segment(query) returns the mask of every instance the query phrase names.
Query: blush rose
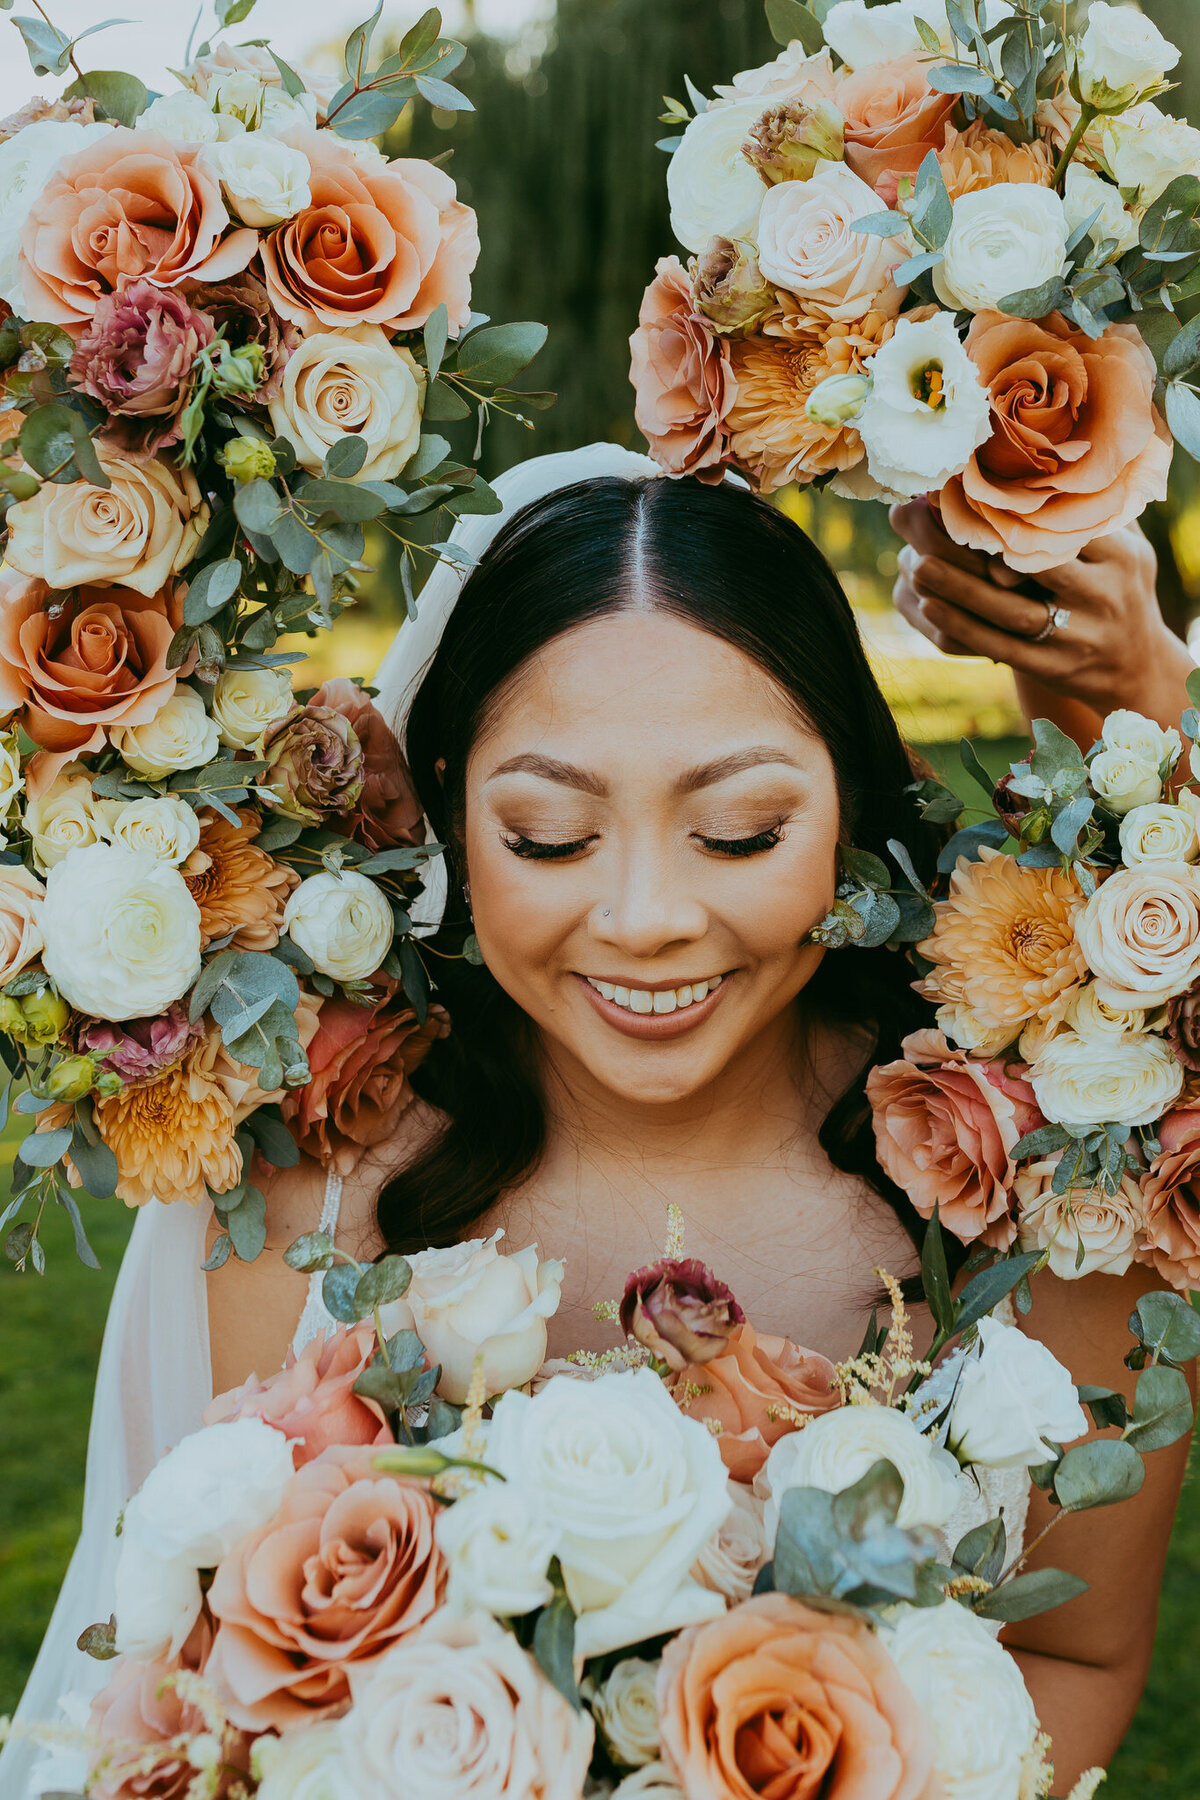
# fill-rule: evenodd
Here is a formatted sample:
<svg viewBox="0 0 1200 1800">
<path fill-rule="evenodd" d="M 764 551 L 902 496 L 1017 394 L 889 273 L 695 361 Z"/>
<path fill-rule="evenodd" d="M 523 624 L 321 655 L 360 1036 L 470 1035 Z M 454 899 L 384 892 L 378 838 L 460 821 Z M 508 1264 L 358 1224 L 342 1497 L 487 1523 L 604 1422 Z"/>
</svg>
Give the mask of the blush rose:
<svg viewBox="0 0 1200 1800">
<path fill-rule="evenodd" d="M 659 259 L 655 279 L 646 290 L 639 313 L 639 324 L 631 339 L 631 379 L 636 392 L 635 416 L 657 462 L 671 473 L 719 481 L 729 446 L 729 434 L 724 422 L 738 391 L 727 346 L 694 309 L 690 279 L 676 257 Z"/>
<path fill-rule="evenodd" d="M 785 1434 L 796 1430 L 804 1418 L 825 1412 L 839 1405 L 832 1363 L 822 1355 L 800 1348 L 785 1338 L 758 1334 L 748 1322 L 735 1329 L 723 1354 L 682 1371 L 672 1389 L 687 1416 L 720 1427 L 716 1441 L 728 1473 L 736 1482 L 751 1483 L 764 1465 L 771 1447 Z"/>
<path fill-rule="evenodd" d="M 354 1384 L 373 1358 L 377 1345 L 371 1322 L 316 1335 L 298 1355 L 290 1350 L 282 1370 L 262 1381 L 252 1374 L 243 1385 L 213 1399 L 203 1414 L 205 1425 L 245 1418 L 257 1418 L 277 1429 L 297 1445 L 296 1466 L 314 1461 L 329 1448 L 392 1443 L 383 1411 L 375 1402 L 355 1394 Z"/>
</svg>

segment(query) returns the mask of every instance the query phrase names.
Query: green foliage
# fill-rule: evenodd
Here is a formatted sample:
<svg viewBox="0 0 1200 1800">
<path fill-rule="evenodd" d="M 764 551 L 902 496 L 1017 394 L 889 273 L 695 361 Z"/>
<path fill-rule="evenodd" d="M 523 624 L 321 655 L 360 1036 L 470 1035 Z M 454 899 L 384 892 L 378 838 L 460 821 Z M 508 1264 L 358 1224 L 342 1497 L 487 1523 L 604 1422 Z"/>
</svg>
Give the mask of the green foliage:
<svg viewBox="0 0 1200 1800">
<path fill-rule="evenodd" d="M 91 97 L 95 103 L 95 110 L 97 118 L 105 118 L 130 128 L 148 105 L 149 95 L 145 85 L 136 75 L 114 70 L 87 71 L 64 91 L 67 98 Z"/>
</svg>

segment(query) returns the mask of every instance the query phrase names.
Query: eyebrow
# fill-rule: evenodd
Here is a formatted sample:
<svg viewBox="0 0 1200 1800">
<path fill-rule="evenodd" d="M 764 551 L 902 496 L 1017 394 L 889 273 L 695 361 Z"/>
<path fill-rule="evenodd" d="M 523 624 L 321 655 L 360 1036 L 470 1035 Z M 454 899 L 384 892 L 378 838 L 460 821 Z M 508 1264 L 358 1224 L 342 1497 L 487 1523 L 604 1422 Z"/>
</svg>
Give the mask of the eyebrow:
<svg viewBox="0 0 1200 1800">
<path fill-rule="evenodd" d="M 690 794 L 757 767 L 778 764 L 793 768 L 801 766 L 793 758 L 775 746 L 761 745 L 748 748 L 685 771 L 676 782 L 676 789 L 681 794 Z M 609 795 L 608 785 L 599 777 L 586 770 L 540 753 L 526 752 L 507 760 L 492 771 L 489 781 L 508 774 L 525 773 L 601 798 Z"/>
</svg>

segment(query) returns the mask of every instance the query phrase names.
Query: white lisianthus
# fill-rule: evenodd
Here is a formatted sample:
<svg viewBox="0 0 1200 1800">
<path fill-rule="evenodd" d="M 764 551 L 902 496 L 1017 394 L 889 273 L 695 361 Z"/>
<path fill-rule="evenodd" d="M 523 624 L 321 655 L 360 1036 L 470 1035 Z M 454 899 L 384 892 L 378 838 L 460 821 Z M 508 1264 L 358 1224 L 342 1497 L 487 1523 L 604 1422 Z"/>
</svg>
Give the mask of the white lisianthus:
<svg viewBox="0 0 1200 1800">
<path fill-rule="evenodd" d="M 660 1755 L 656 1685 L 660 1664 L 636 1657 L 621 1659 L 599 1686 L 590 1680 L 584 1692 L 591 1711 L 615 1761 L 625 1767 L 638 1768 L 653 1763 Z"/>
<path fill-rule="evenodd" d="M 947 1426 L 947 1446 L 964 1466 L 974 1464 L 997 1469 L 1041 1465 L 1054 1455 L 1052 1444 L 1067 1444 L 1087 1434 L 1088 1422 L 1069 1372 L 1040 1341 L 990 1315 L 979 1322 L 977 1347 L 963 1359 Z"/>
<path fill-rule="evenodd" d="M 1182 753 L 1182 742 L 1179 731 L 1173 727 L 1163 728 L 1154 721 L 1130 709 L 1117 709 L 1107 715 L 1103 722 L 1102 739 L 1106 749 L 1125 751 L 1172 770 Z"/>
<path fill-rule="evenodd" d="M 311 166 L 304 152 L 262 132 L 248 132 L 210 147 L 204 159 L 217 175 L 230 208 L 246 225 L 261 229 L 273 228 L 309 205 Z"/>
<path fill-rule="evenodd" d="M 160 1558 L 123 1530 L 114 1577 L 115 1644 L 119 1653 L 141 1663 L 178 1654 L 202 1610 L 202 1591 L 197 1567 L 184 1557 Z"/>
<path fill-rule="evenodd" d="M 893 335 L 871 358 L 872 390 L 857 425 L 866 450 L 870 475 L 884 487 L 910 497 L 939 490 L 954 476 L 962 472 L 975 451 L 992 435 L 991 408 L 988 392 L 958 336 L 953 316 L 942 311 L 923 322 L 900 319 Z"/>
<path fill-rule="evenodd" d="M 1061 1279 L 1074 1280 L 1099 1272 L 1117 1276 L 1126 1274 L 1140 1245 L 1146 1221 L 1140 1184 L 1134 1174 L 1123 1174 L 1117 1194 L 1109 1194 L 1101 1187 L 1071 1190 L 1058 1195 L 1053 1192 L 1053 1179 L 1059 1155 L 1020 1166 L 1014 1179 L 1013 1190 L 1017 1202 L 1019 1243 L 1022 1250 L 1046 1252 L 1050 1271 Z"/>
<path fill-rule="evenodd" d="M 212 716 L 222 743 L 234 749 L 250 749 L 258 743 L 268 726 L 287 717 L 293 709 L 295 700 L 291 679 L 286 668 L 262 669 L 224 669 L 218 678 L 213 691 Z"/>
<path fill-rule="evenodd" d="M 795 98 L 809 103 L 814 98 L 833 99 L 838 83 L 828 48 L 810 56 L 799 41 L 793 41 L 769 63 L 738 73 L 731 84 L 715 86 L 716 103 L 754 98 L 774 104 Z"/>
<path fill-rule="evenodd" d="M 255 1739 L 251 1751 L 251 1767 L 261 1784 L 257 1790 L 257 1800 L 356 1800 L 342 1753 L 342 1737 L 337 1721 L 323 1721 L 300 1728 L 290 1728 L 282 1737 L 264 1734 Z"/>
<path fill-rule="evenodd" d="M 1073 161 L 1067 170 L 1063 203 L 1068 225 L 1072 235 L 1100 212 L 1088 230 L 1091 241 L 1098 246 L 1105 241 L 1115 243 L 1111 258 L 1120 257 L 1138 242 L 1138 222 L 1126 207 L 1118 188 L 1098 174 Z"/>
<path fill-rule="evenodd" d="M 1168 804 L 1147 804 L 1133 808 L 1123 816 L 1120 828 L 1120 841 L 1123 861 L 1128 868 L 1152 862 L 1194 862 L 1200 854 L 1200 840 L 1197 835 L 1197 815 L 1192 807 Z"/>
<path fill-rule="evenodd" d="M 44 119 L 30 124 L 0 144 L 0 296 L 19 317 L 33 316 L 33 309 L 26 305 L 20 256 L 20 237 L 28 212 L 63 160 L 80 152 L 89 142 L 113 129 L 106 123 L 83 124 L 76 121 Z"/>
<path fill-rule="evenodd" d="M 188 88 L 176 92 L 158 96 L 138 118 L 138 129 L 152 130 L 177 143 L 204 144 L 216 143 L 220 135 L 219 122 L 209 106 L 198 94 Z"/>
<path fill-rule="evenodd" d="M 896 1523 L 906 1530 L 922 1526 L 938 1529 L 950 1518 L 959 1496 L 959 1472 L 954 1459 L 921 1433 L 914 1421 L 901 1411 L 870 1402 L 840 1408 L 813 1418 L 804 1429 L 784 1435 L 770 1450 L 761 1483 L 768 1491 L 764 1522 L 768 1545 L 777 1536 L 782 1498 L 789 1489 L 813 1487 L 835 1494 L 852 1487 L 879 1459 L 887 1460 L 897 1469 L 905 1487 Z"/>
<path fill-rule="evenodd" d="M 266 88 L 263 94 L 259 133 L 277 136 L 298 127 L 316 130 L 318 109 L 316 97 L 307 91 L 293 97 L 277 88 Z"/>
<path fill-rule="evenodd" d="M 1101 1123 L 1116 1122 L 1131 1127 L 1150 1124 L 1164 1113 L 1181 1092 L 1184 1073 L 1165 1040 L 1155 1035 L 1131 1033 L 1106 1041 L 1067 1030 L 1052 1038 L 1031 1068 L 1029 1077 L 1041 1110 L 1048 1120 L 1078 1131 L 1093 1129 Z"/>
<path fill-rule="evenodd" d="M 832 320 L 859 318 L 872 308 L 896 313 L 904 291 L 895 285 L 891 272 L 908 254 L 902 240 L 855 232 L 855 222 L 881 210 L 877 194 L 843 162 L 822 161 L 808 182 L 786 181 L 769 188 L 762 202 L 759 224 L 759 263 L 763 276 Z"/>
<path fill-rule="evenodd" d="M 923 43 L 914 22 L 918 9 L 910 0 L 894 0 L 890 3 L 868 7 L 864 0 L 837 0 L 824 17 L 825 42 L 852 70 L 889 62 L 923 51 Z M 942 3 L 940 23 L 932 26 L 940 35 L 947 30 L 945 8 Z M 920 8 L 922 15 L 939 10 L 936 5 Z"/>
<path fill-rule="evenodd" d="M 1101 750 L 1089 764 L 1090 781 L 1099 799 L 1117 816 L 1123 816 L 1132 811 L 1147 809 L 1159 801 L 1162 793 L 1162 781 L 1158 763 L 1133 751 L 1122 748 Z"/>
<path fill-rule="evenodd" d="M 1113 1008 L 1102 998 L 1095 982 L 1089 982 L 1077 990 L 1064 1016 L 1064 1024 L 1085 1039 L 1110 1040 L 1132 1033 L 1143 1033 L 1147 1027 L 1147 1013 L 1144 1008 Z"/>
<path fill-rule="evenodd" d="M 995 1056 L 1008 1047 L 1014 1038 L 1011 1027 L 986 1028 L 971 1009 L 961 1002 L 947 1002 L 937 1008 L 936 1017 L 937 1026 L 953 1044 L 971 1054 L 987 1057 Z"/>
<path fill-rule="evenodd" d="M 171 795 L 163 795 L 111 806 L 111 840 L 132 850 L 148 853 L 161 862 L 176 867 L 185 862 L 199 843 L 200 827 L 198 815 L 186 802 Z"/>
<path fill-rule="evenodd" d="M 126 764 L 137 773 L 151 779 L 160 779 L 176 772 L 206 765 L 216 757 L 220 741 L 216 724 L 208 714 L 200 695 L 188 687 L 178 687 L 172 696 L 146 724 L 111 728 L 110 739 Z"/>
<path fill-rule="evenodd" d="M 301 466 L 319 475 L 329 448 L 349 433 L 361 438 L 367 453 L 355 481 L 386 480 L 398 475 L 418 447 L 421 427 L 422 375 L 410 351 L 393 346 L 378 325 L 364 324 L 332 332 L 317 332 L 304 339 L 288 361 L 278 391 L 269 406 L 274 432 L 291 442 Z"/>
<path fill-rule="evenodd" d="M 200 970 L 201 925 L 199 909 L 178 871 L 148 854 L 105 842 L 70 851 L 49 873 L 40 916 L 44 967 L 62 996 L 82 1013 L 112 1021 L 158 1015 L 189 989 Z"/>
<path fill-rule="evenodd" d="M 432 1359 L 443 1367 L 439 1392 L 454 1404 L 461 1404 L 468 1394 L 477 1354 L 483 1356 L 486 1388 L 490 1395 L 527 1384 L 545 1360 L 548 1320 L 558 1309 L 565 1264 L 555 1259 L 539 1261 L 536 1245 L 504 1257 L 497 1249 L 504 1230 L 498 1230 L 492 1237 L 418 1253 L 410 1258 L 413 1274 L 407 1297 L 417 1330 Z"/>
<path fill-rule="evenodd" d="M 932 1734 L 935 1750 L 934 1773 L 947 1800 L 1016 1800 L 1027 1793 L 1023 1773 L 1035 1758 L 1040 1726 L 1018 1664 L 983 1621 L 953 1600 L 929 1609 L 903 1608 L 885 1634 L 884 1643 Z"/>
<path fill-rule="evenodd" d="M 743 143 L 763 112 L 762 100 L 753 98 L 710 108 L 690 121 L 668 165 L 667 181 L 672 230 L 679 241 L 692 252 L 702 252 L 715 235 L 737 240 L 754 237 L 765 186 L 758 172 L 742 153 Z"/>
<path fill-rule="evenodd" d="M 728 1479 L 716 1440 L 702 1424 L 684 1417 L 657 1375 L 643 1369 L 605 1375 L 586 1383 L 558 1376 L 533 1399 L 511 1389 L 495 1405 L 487 1447 L 488 1461 L 514 1485 L 527 1487 L 560 1537 L 558 1554 L 568 1597 L 576 1613 L 575 1653 L 585 1659 L 722 1615 L 724 1598 L 697 1585 L 688 1572 L 729 1511 Z"/>
<path fill-rule="evenodd" d="M 1192 174 L 1200 176 L 1200 129 L 1164 113 L 1150 102 L 1108 122 L 1102 138 L 1102 150 L 1106 167 L 1123 194 L 1138 211 L 1154 203 L 1177 175 Z"/>
<path fill-rule="evenodd" d="M 464 1613 L 480 1609 L 502 1619 L 523 1616 L 549 1603 L 554 1593 L 546 1572 L 557 1545 L 557 1533 L 538 1512 L 532 1495 L 493 1481 L 467 1491 L 455 1504 L 438 1512 L 435 1533 L 449 1570 L 448 1605 Z"/>
<path fill-rule="evenodd" d="M 285 928 L 294 942 L 311 957 L 318 970 L 338 981 L 365 980 L 378 970 L 391 946 L 395 928 L 391 907 L 386 895 L 373 881 L 353 870 L 344 869 L 337 875 L 325 870 L 302 881 L 289 898 L 284 915 Z"/>
<path fill-rule="evenodd" d="M 1100 112 L 1119 112 L 1163 86 L 1166 73 L 1179 63 L 1181 51 L 1161 34 L 1154 22 L 1134 6 L 1106 4 L 1106 0 L 1092 0 L 1087 17 L 1087 27 L 1076 51 L 1076 72 L 1082 101 Z"/>
<path fill-rule="evenodd" d="M 954 310 L 966 309 L 974 313 L 996 309 L 1007 296 L 1038 287 L 1064 273 L 1070 229 L 1062 201 L 1054 190 L 1030 184 L 1002 183 L 996 186 L 964 194 L 953 203 L 953 218 L 942 261 L 932 269 L 933 285 L 942 304 Z"/>
</svg>

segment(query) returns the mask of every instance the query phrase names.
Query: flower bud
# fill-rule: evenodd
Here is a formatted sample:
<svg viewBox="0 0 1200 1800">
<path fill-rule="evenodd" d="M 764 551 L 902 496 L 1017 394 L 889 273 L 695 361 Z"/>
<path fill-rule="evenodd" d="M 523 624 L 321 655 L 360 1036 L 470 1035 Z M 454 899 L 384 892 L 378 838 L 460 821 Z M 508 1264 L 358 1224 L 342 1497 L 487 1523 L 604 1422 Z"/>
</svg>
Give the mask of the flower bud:
<svg viewBox="0 0 1200 1800">
<path fill-rule="evenodd" d="M 0 994 L 0 1033 L 23 1041 L 27 1029 L 23 1012 L 20 1003 L 10 996 Z"/>
<path fill-rule="evenodd" d="M 805 409 L 807 418 L 813 423 L 834 430 L 853 424 L 861 415 L 873 385 L 871 377 L 867 374 L 846 372 L 829 377 L 818 383 L 809 396 Z"/>
<path fill-rule="evenodd" d="M 718 333 L 750 330 L 764 318 L 776 302 L 775 292 L 762 276 L 752 244 L 717 236 L 713 238 L 704 252 L 691 260 L 689 267 L 695 307 Z"/>
<path fill-rule="evenodd" d="M 254 438 L 238 437 L 227 441 L 217 455 L 217 460 L 231 479 L 239 483 L 247 483 L 256 479 L 269 479 L 275 473 L 276 461 L 274 454 L 265 442 Z"/>
<path fill-rule="evenodd" d="M 722 1353 L 735 1329 L 744 1322 L 744 1315 L 731 1290 L 714 1276 L 699 1259 L 681 1260 L 666 1258 L 631 1275 L 619 1311 L 621 1328 L 676 1373 L 690 1365 L 704 1364 Z"/>
<path fill-rule="evenodd" d="M 1007 773 L 998 781 L 992 795 L 991 805 L 998 817 L 1015 839 L 1020 837 L 1022 824 L 1033 809 L 1032 801 L 1026 797 L 1014 792 L 1012 786 L 1014 778 L 1011 773 Z"/>
<path fill-rule="evenodd" d="M 1138 8 L 1110 5 L 1101 0 L 1092 0 L 1083 37 L 1075 47 L 1075 64 L 1070 85 L 1074 98 L 1100 114 L 1116 114 L 1163 91 L 1166 86 L 1165 75 L 1180 61 L 1180 52 Z"/>
<path fill-rule="evenodd" d="M 115 1070 L 102 1067 L 95 1079 L 95 1091 L 102 1098 L 109 1098 L 121 1091 L 125 1084 Z"/>
<path fill-rule="evenodd" d="M 218 396 L 235 397 L 253 396 L 263 384 L 265 377 L 265 358 L 262 346 L 257 343 L 249 343 L 235 350 L 230 348 L 222 342 L 214 359 L 214 391 Z"/>
<path fill-rule="evenodd" d="M 49 1075 L 45 1090 L 48 1097 L 58 1102 L 73 1103 L 89 1094 L 95 1084 L 95 1069 L 91 1059 L 85 1056 L 73 1056 L 58 1063 Z"/>
<path fill-rule="evenodd" d="M 70 1011 L 67 1002 L 47 987 L 40 992 L 25 997 L 21 1002 L 25 1034 L 33 1044 L 46 1044 L 55 1041 L 62 1033 L 69 1019 Z"/>
<path fill-rule="evenodd" d="M 844 120 L 837 108 L 829 101 L 821 100 L 813 108 L 796 101 L 782 103 L 767 110 L 757 122 L 743 146 L 743 156 L 757 168 L 767 186 L 789 181 L 809 179 L 820 161 L 843 161 L 845 152 Z"/>
</svg>

